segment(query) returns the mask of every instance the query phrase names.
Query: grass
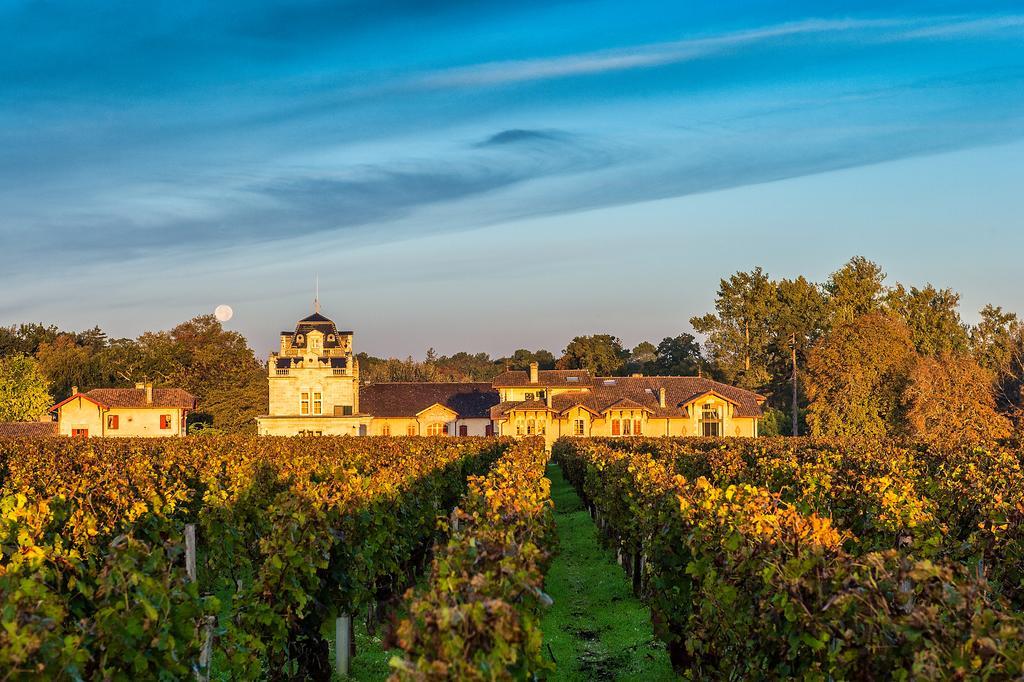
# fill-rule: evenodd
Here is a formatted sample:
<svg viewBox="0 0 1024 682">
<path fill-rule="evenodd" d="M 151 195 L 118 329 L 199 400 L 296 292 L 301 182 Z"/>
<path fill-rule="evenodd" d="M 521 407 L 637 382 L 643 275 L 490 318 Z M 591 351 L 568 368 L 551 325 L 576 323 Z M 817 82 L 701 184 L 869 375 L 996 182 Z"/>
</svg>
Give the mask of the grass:
<svg viewBox="0 0 1024 682">
<path fill-rule="evenodd" d="M 545 590 L 555 602 L 544 616 L 541 625 L 545 641 L 545 652 L 555 660 L 557 671 L 549 676 L 549 680 L 643 680 L 647 682 L 675 679 L 664 645 L 654 637 L 648 609 L 633 594 L 629 580 L 610 552 L 599 545 L 596 527 L 575 491 L 563 477 L 559 468 L 553 465 L 548 468 L 555 508 L 555 519 L 560 546 L 559 553 L 549 570 L 545 580 Z"/>
</svg>

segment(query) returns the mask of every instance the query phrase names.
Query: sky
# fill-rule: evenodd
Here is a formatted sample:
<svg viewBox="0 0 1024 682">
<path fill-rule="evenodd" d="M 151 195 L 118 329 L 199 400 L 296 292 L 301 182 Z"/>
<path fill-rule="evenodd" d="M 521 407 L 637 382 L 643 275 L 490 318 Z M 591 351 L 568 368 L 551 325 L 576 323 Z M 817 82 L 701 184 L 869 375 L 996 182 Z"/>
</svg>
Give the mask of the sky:
<svg viewBox="0 0 1024 682">
<path fill-rule="evenodd" d="M 760 265 L 773 277 L 825 278 L 855 254 L 878 261 L 893 282 L 955 288 L 967 322 L 988 302 L 1024 314 L 1021 264 L 1024 247 L 1024 4 L 1018 2 L 869 2 L 736 0 L 732 2 L 380 1 L 122 2 L 0 1 L 0 324 L 40 321 L 72 330 L 100 326 L 114 336 L 138 336 L 229 304 L 236 314 L 228 324 L 262 354 L 311 309 L 317 276 L 323 312 L 356 334 L 356 349 L 384 357 L 483 350 L 499 356 L 523 347 L 560 351 L 575 334 L 613 333 L 629 345 L 692 331 L 687 320 L 712 309 L 719 278 Z"/>
</svg>

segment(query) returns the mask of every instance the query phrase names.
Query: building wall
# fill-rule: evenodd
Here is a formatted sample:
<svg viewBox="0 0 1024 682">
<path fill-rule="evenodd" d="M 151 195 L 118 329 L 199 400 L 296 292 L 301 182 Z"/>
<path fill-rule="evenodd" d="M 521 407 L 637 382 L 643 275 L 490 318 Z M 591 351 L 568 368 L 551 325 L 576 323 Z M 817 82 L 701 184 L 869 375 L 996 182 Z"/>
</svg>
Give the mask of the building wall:
<svg viewBox="0 0 1024 682">
<path fill-rule="evenodd" d="M 307 434 L 350 436 L 370 435 L 369 427 L 370 417 L 343 417 L 323 416 L 317 417 L 285 416 L 283 417 L 262 417 L 257 419 L 258 435 L 277 436 L 294 436 Z"/>
<path fill-rule="evenodd" d="M 370 435 L 404 436 L 409 435 L 427 435 L 427 426 L 431 423 L 444 423 L 446 435 L 453 436 L 459 435 L 459 427 L 465 425 L 467 429 L 467 436 L 485 436 L 491 422 L 488 418 L 456 419 L 448 415 L 442 417 L 437 415 L 424 418 L 408 417 L 390 417 L 386 418 L 374 417 L 370 425 Z"/>
<path fill-rule="evenodd" d="M 648 411 L 640 409 L 611 410 L 602 415 L 595 415 L 579 407 L 573 407 L 563 415 L 537 410 L 514 410 L 509 412 L 505 420 L 498 422 L 496 431 L 501 435 L 518 436 L 529 435 L 529 425 L 532 418 L 536 435 L 543 435 L 549 446 L 559 437 L 576 435 L 575 422 L 582 419 L 585 437 L 618 437 L 627 435 L 622 425 L 623 420 L 629 420 L 631 435 L 656 437 L 699 436 L 704 433 L 701 419 L 704 404 L 710 403 L 721 415 L 720 436 L 756 437 L 757 433 L 757 418 L 734 417 L 734 405 L 711 395 L 689 406 L 689 416 L 676 418 L 653 417 Z M 617 435 L 613 433 L 613 421 L 620 422 L 620 431 Z M 640 421 L 640 432 L 636 433 L 636 424 Z"/>
<path fill-rule="evenodd" d="M 184 435 L 186 424 L 183 410 L 179 408 L 156 407 L 134 408 L 114 408 L 103 410 L 92 402 L 79 398 L 58 409 L 58 434 L 70 436 L 73 429 L 87 429 L 89 437 L 164 437 Z M 108 416 L 118 416 L 118 429 L 107 428 Z M 160 415 L 166 415 L 170 417 L 168 429 L 160 429 Z"/>
</svg>

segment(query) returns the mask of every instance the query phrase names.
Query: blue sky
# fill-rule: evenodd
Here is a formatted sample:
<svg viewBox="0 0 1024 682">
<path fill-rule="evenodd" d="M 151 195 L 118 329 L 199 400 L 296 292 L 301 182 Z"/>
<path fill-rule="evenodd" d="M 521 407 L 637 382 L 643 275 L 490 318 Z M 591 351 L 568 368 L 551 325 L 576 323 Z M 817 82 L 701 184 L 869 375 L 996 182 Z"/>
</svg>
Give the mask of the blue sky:
<svg viewBox="0 0 1024 682">
<path fill-rule="evenodd" d="M 523 346 L 560 350 L 575 333 L 612 332 L 631 344 L 689 330 L 688 319 L 711 308 L 719 277 L 761 264 L 771 275 L 823 278 L 856 253 L 878 260 L 893 281 L 954 287 L 962 293 L 965 319 L 988 301 L 1024 313 L 1024 289 L 1019 284 L 1024 229 L 1024 7 L 1018 2 L 519 2 L 420 2 L 80 3 L 0 2 L 0 323 L 40 320 L 75 329 L 99 325 L 119 336 L 165 327 L 226 302 L 237 311 L 231 323 L 262 353 L 308 309 L 317 272 L 325 311 L 357 334 L 357 348 L 381 355 L 421 355 L 426 347 L 506 353 Z"/>
</svg>

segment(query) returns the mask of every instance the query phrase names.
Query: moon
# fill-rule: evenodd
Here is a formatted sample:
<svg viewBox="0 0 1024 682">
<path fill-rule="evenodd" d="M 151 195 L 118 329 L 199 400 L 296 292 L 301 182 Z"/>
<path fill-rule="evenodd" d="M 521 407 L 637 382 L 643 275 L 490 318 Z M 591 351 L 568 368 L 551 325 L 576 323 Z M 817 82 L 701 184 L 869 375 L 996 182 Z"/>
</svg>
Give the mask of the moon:
<svg viewBox="0 0 1024 682">
<path fill-rule="evenodd" d="M 222 304 L 217 306 L 214 312 L 214 316 L 218 321 L 223 322 L 229 321 L 233 315 L 233 311 L 231 307 L 224 304 Z"/>
</svg>

